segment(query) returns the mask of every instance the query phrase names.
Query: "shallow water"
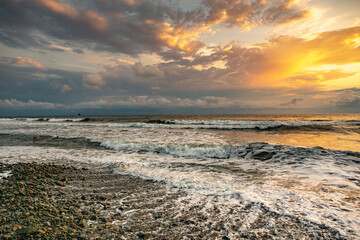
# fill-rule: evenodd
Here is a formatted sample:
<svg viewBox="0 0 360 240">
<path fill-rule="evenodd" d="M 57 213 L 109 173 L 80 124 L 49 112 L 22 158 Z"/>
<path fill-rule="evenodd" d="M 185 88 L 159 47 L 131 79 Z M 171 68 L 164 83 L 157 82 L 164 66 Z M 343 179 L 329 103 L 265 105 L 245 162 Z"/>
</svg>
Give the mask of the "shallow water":
<svg viewBox="0 0 360 240">
<path fill-rule="evenodd" d="M 98 163 L 113 168 L 116 172 L 164 182 L 169 186 L 184 189 L 189 193 L 188 199 L 178 203 L 190 205 L 201 202 L 210 207 L 218 206 L 222 215 L 232 221 L 237 217 L 228 213 L 233 206 L 250 203 L 284 216 L 291 216 L 317 223 L 333 229 L 350 238 L 360 238 L 360 114 L 350 114 L 348 115 L 208 115 L 166 116 L 101 116 L 85 118 L 30 118 L 14 119 L 4 118 L 0 120 L 0 156 L 2 162 L 26 161 L 61 162 L 73 161 Z M 260 208 L 254 208 L 252 214 L 259 214 Z M 32 143 L 33 136 L 37 136 L 38 142 Z"/>
</svg>

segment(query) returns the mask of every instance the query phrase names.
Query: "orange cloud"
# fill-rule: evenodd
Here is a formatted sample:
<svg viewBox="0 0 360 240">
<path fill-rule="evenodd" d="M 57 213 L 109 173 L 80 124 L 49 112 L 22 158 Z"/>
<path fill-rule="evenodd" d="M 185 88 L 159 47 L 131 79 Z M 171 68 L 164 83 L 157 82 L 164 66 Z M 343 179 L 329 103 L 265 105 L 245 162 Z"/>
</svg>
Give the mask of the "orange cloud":
<svg viewBox="0 0 360 240">
<path fill-rule="evenodd" d="M 84 13 L 84 17 L 89 24 L 95 29 L 99 31 L 103 31 L 107 29 L 108 25 L 106 19 L 98 15 L 94 12 L 90 10 L 85 12 Z"/>
<path fill-rule="evenodd" d="M 61 3 L 55 0 L 35 0 L 44 7 L 48 8 L 48 9 L 60 14 L 65 15 L 69 17 L 74 18 L 78 16 L 78 14 L 77 10 L 68 4 L 64 3 Z"/>
<path fill-rule="evenodd" d="M 40 69 L 44 69 L 44 67 L 41 63 L 37 62 L 30 58 L 16 57 L 0 57 L 0 63 L 5 63 L 17 65 L 26 65 L 35 68 Z"/>
<path fill-rule="evenodd" d="M 98 14 L 91 10 L 81 11 L 79 11 L 70 5 L 64 2 L 60 2 L 56 0 L 34 0 L 43 7 L 62 15 L 72 19 L 77 20 L 83 21 L 90 25 L 92 28 L 98 31 L 103 31 L 107 29 L 108 25 L 108 23 L 106 19 Z"/>
<path fill-rule="evenodd" d="M 135 0 L 120 0 L 123 2 L 127 4 L 128 5 L 134 5 L 136 3 Z"/>
<path fill-rule="evenodd" d="M 191 29 L 193 30 L 180 27 L 173 27 L 170 23 L 164 22 L 159 22 L 154 20 L 148 19 L 145 23 L 158 29 L 158 33 L 156 37 L 166 45 L 170 48 L 180 50 L 186 52 L 191 53 L 195 52 L 201 47 L 205 45 L 197 40 L 201 32 L 199 28 Z"/>
</svg>

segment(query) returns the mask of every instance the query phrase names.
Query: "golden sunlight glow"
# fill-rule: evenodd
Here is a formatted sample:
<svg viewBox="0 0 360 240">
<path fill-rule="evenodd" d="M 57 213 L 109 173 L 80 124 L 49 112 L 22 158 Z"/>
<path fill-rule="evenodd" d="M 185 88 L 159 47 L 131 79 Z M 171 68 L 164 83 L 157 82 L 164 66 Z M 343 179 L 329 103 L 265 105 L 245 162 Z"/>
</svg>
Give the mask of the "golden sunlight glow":
<svg viewBox="0 0 360 240">
<path fill-rule="evenodd" d="M 324 32 L 316 35 L 309 39 L 286 36 L 281 36 L 273 38 L 268 43 L 255 45 L 250 48 L 255 49 L 259 49 L 259 57 L 253 69 L 247 69 L 248 80 L 240 83 L 251 88 L 256 88 L 260 87 L 265 88 L 282 87 L 296 89 L 307 87 L 315 87 L 330 90 L 360 86 L 359 78 L 360 44 L 360 27 L 354 27 L 336 31 Z"/>
<path fill-rule="evenodd" d="M 136 64 L 134 62 L 118 58 L 117 60 L 116 58 L 116 62 L 120 65 L 131 65 Z"/>
<path fill-rule="evenodd" d="M 290 85 L 285 81 L 278 81 L 287 78 L 307 68 L 312 66 L 315 62 L 322 58 L 320 53 L 314 52 L 300 53 L 290 48 L 285 51 L 281 51 L 278 49 L 273 49 L 268 52 L 266 61 L 261 69 L 253 74 L 254 77 L 250 83 L 250 87 L 256 87 L 260 86 L 265 87 L 284 87 Z"/>
<path fill-rule="evenodd" d="M 145 21 L 148 24 L 155 25 L 160 29 L 162 30 L 160 34 L 156 37 L 162 41 L 165 42 L 168 47 L 173 48 L 179 49 L 186 52 L 192 52 L 197 48 L 198 44 L 197 39 L 200 33 L 201 32 L 195 31 L 197 30 L 190 31 L 180 28 L 181 27 L 176 28 L 172 27 L 170 23 L 164 22 L 166 23 L 157 22 L 153 20 L 150 19 Z"/>
<path fill-rule="evenodd" d="M 338 89 L 351 88 L 355 86 L 356 86 L 360 87 L 360 73 L 353 75 L 348 77 L 337 79 L 326 81 L 323 82 L 323 89 L 326 90 L 334 90 Z"/>
<path fill-rule="evenodd" d="M 224 48 L 223 47 L 223 51 L 227 52 L 228 51 L 232 49 L 233 45 L 231 43 L 230 45 Z"/>
<path fill-rule="evenodd" d="M 245 22 L 241 25 L 241 29 L 244 31 L 248 31 L 252 30 L 255 26 L 255 24 L 250 22 L 251 21 L 243 21 Z"/>
<path fill-rule="evenodd" d="M 354 34 L 353 37 L 346 39 L 345 42 L 347 44 L 352 45 L 356 48 L 360 46 L 360 34 L 358 33 L 356 34 Z"/>
</svg>

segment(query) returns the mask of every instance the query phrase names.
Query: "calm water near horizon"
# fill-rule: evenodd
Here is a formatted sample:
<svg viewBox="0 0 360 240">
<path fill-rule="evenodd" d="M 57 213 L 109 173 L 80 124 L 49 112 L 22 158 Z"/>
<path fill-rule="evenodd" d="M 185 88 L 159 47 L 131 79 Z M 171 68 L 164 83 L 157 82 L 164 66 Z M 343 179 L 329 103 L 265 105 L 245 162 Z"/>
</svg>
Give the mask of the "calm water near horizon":
<svg viewBox="0 0 360 240">
<path fill-rule="evenodd" d="M 270 211 L 280 214 L 293 216 L 329 227 L 352 239 L 360 238 L 360 114 L 276 114 L 262 115 L 165 115 L 143 116 L 95 116 L 20 118 L 0 118 L 0 156 L 3 163 L 22 161 L 63 162 L 89 162 L 111 167 L 116 172 L 164 182 L 171 188 L 179 188 L 188 192 L 193 204 L 201 202 L 219 206 L 222 210 L 219 215 L 230 219 L 237 217 L 229 215 L 227 209 L 247 202 L 256 203 Z M 251 215 L 261 214 L 259 208 L 252 211 Z M 38 140 L 34 145 L 32 140 L 35 135 Z"/>
</svg>

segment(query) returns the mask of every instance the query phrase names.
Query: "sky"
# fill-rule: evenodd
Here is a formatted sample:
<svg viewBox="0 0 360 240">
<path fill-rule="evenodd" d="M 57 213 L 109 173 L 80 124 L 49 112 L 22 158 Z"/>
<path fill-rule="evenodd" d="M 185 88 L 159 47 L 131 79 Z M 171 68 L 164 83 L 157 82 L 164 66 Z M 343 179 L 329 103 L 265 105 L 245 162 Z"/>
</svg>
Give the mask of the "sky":
<svg viewBox="0 0 360 240">
<path fill-rule="evenodd" d="M 27 115 L 121 114 L 246 113 L 360 113 L 360 1 L 354 0 L 149 0 L 0 0 L 0 116 Z"/>
</svg>

